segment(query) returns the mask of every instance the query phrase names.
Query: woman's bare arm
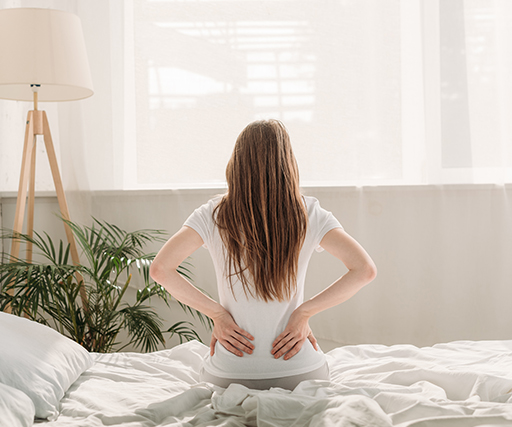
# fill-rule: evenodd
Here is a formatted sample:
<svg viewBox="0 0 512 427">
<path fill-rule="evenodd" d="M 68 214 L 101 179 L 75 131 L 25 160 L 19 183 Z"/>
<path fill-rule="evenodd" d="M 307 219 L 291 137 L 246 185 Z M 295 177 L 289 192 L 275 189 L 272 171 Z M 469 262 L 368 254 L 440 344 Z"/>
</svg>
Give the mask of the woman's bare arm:
<svg viewBox="0 0 512 427">
<path fill-rule="evenodd" d="M 377 271 L 375 264 L 368 254 L 360 244 L 341 228 L 335 228 L 326 233 L 320 244 L 324 249 L 343 262 L 349 271 L 325 289 L 301 305 L 293 312 L 285 329 L 274 341 L 272 353 L 276 359 L 284 355 L 286 360 L 298 353 L 308 336 L 315 345 L 308 322 L 312 316 L 324 310 L 342 303 L 350 298 L 376 277 Z"/>
<path fill-rule="evenodd" d="M 220 304 L 204 294 L 177 272 L 178 266 L 190 255 L 204 243 L 200 235 L 190 227 L 184 226 L 169 239 L 157 254 L 150 268 L 150 276 L 170 293 L 177 300 L 197 310 L 211 318 L 215 324 L 210 345 L 211 352 L 213 356 L 215 344 L 217 340 L 229 351 L 238 356 L 243 356 L 242 352 L 251 353 L 255 346 L 247 340 L 253 340 L 252 335 L 237 326 L 229 312 L 223 308 Z"/>
</svg>

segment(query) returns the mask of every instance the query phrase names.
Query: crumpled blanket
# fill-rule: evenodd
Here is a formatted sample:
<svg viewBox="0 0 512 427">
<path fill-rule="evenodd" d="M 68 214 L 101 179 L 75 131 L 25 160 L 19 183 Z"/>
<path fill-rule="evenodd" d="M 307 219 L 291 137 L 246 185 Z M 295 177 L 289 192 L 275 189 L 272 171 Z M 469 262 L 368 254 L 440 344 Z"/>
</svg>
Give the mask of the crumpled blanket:
<svg viewBox="0 0 512 427">
<path fill-rule="evenodd" d="M 202 426 L 287 426 L 333 426 L 460 427 L 512 425 L 512 341 L 461 341 L 421 348 L 410 345 L 364 345 L 340 347 L 327 353 L 332 381 L 304 381 L 293 392 L 277 388 L 261 391 L 234 384 L 225 389 L 206 383 L 200 383 L 198 374 L 203 356 L 208 352 L 208 347 L 195 340 L 167 350 L 147 354 L 129 353 L 95 354 L 95 364 L 72 385 L 61 402 L 61 414 L 56 421 L 44 423 L 59 427 L 118 426 L 131 427 Z"/>
<path fill-rule="evenodd" d="M 338 395 L 334 389 L 328 391 L 327 385 L 320 381 L 309 381 L 301 384 L 292 392 L 278 388 L 263 391 L 250 389 L 238 384 L 232 384 L 226 389 L 205 385 L 198 385 L 175 397 L 150 405 L 137 413 L 149 419 L 158 426 L 232 426 L 267 427 L 282 426 L 299 427 L 328 426 L 351 427 L 361 426 L 390 427 L 392 422 L 375 401 L 365 396 L 357 395 Z"/>
</svg>

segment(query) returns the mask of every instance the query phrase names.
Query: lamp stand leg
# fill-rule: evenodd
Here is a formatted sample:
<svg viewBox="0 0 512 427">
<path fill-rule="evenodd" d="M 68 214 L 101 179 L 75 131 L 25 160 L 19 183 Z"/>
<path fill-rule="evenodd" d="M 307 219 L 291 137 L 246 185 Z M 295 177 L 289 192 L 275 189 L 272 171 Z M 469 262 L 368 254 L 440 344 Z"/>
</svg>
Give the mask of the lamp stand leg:
<svg viewBox="0 0 512 427">
<path fill-rule="evenodd" d="M 64 191 L 53 144 L 46 112 L 42 110 L 43 130 L 44 141 L 52 174 L 62 218 L 68 221 L 70 220 L 69 211 Z M 80 262 L 75 239 L 71 228 L 67 222 L 64 222 L 64 225 L 67 238 L 70 245 L 70 253 L 74 264 L 76 265 L 80 263 Z M 76 275 L 80 288 L 80 295 L 85 312 L 88 310 L 88 301 L 84 285 L 83 277 L 77 272 Z"/>
<path fill-rule="evenodd" d="M 29 176 L 28 204 L 27 221 L 27 235 L 31 238 L 33 238 L 34 211 L 35 203 L 35 179 L 37 144 L 37 138 L 38 137 L 34 136 L 34 141 L 31 158 Z M 32 259 L 33 247 L 32 242 L 27 242 L 26 247 L 26 260 L 31 263 Z"/>
<path fill-rule="evenodd" d="M 34 210 L 35 200 L 35 153 L 36 135 L 43 135 L 46 149 L 59 204 L 60 211 L 63 219 L 70 221 L 69 211 L 64 191 L 52 140 L 46 111 L 32 110 L 28 112 L 20 178 L 18 192 L 13 231 L 15 235 L 22 232 L 27 196 L 27 189 L 29 185 L 27 227 L 27 235 L 33 237 Z M 70 226 L 64 221 L 66 236 L 70 246 L 70 254 L 75 265 L 80 263 L 76 242 Z M 83 278 L 77 271 L 76 277 L 80 287 L 80 295 L 84 310 L 88 312 L 88 300 L 85 290 Z M 20 240 L 14 238 L 12 241 L 10 262 L 15 262 L 19 259 Z M 26 259 L 30 262 L 32 258 L 32 244 L 28 242 Z M 9 304 L 4 310 L 8 313 L 13 312 Z M 8 294 L 13 295 L 12 289 Z"/>
<path fill-rule="evenodd" d="M 27 117 L 25 136 L 19 185 L 13 230 L 14 234 L 22 232 L 26 203 L 26 197 L 28 181 L 30 171 L 29 169 L 32 163 L 32 159 L 34 151 L 35 139 L 33 120 L 33 111 L 29 111 Z M 11 258 L 10 262 L 16 262 L 19 256 L 20 242 L 18 239 L 12 239 L 11 248 Z M 5 309 L 5 312 L 11 313 L 11 308 L 9 304 Z M 12 289 L 8 294 L 13 295 Z"/>
</svg>

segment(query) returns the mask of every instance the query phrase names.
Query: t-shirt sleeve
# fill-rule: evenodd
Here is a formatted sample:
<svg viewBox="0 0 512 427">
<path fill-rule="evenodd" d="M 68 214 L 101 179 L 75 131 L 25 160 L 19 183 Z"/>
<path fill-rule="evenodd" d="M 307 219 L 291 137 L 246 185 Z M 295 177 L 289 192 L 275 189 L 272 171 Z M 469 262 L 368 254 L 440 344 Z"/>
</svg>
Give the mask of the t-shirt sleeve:
<svg viewBox="0 0 512 427">
<path fill-rule="evenodd" d="M 326 233 L 335 228 L 343 228 L 342 226 L 335 216 L 330 212 L 321 207 L 319 201 L 314 198 L 311 210 L 310 219 L 310 226 L 314 226 L 315 234 L 315 239 L 316 251 L 320 252 L 324 250 L 320 245 L 321 240 L 322 240 Z"/>
<path fill-rule="evenodd" d="M 212 216 L 214 205 L 213 201 L 211 199 L 208 203 L 204 204 L 195 210 L 187 219 L 183 224 L 195 230 L 201 237 L 204 243 L 203 247 L 207 248 L 210 244 L 213 232 L 213 227 L 214 225 Z"/>
</svg>

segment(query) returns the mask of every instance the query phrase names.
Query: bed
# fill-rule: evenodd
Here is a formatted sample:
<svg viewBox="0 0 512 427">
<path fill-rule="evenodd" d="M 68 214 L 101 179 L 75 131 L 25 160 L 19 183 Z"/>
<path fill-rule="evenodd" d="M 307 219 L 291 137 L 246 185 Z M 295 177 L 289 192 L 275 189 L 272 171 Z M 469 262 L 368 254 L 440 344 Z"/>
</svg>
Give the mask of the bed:
<svg viewBox="0 0 512 427">
<path fill-rule="evenodd" d="M 77 344 L 46 327 L 22 318 L 0 312 L 0 426 L 42 426 L 61 427 L 78 426 L 269 426 L 360 426 L 439 427 L 512 425 L 512 341 L 458 341 L 420 348 L 410 345 L 360 345 L 339 347 L 327 353 L 332 381 L 305 381 L 292 392 L 277 388 L 263 391 L 251 390 L 233 383 L 226 389 L 198 381 L 198 369 L 209 348 L 195 340 L 169 349 L 146 354 L 132 353 L 97 354 L 87 352 Z"/>
</svg>

